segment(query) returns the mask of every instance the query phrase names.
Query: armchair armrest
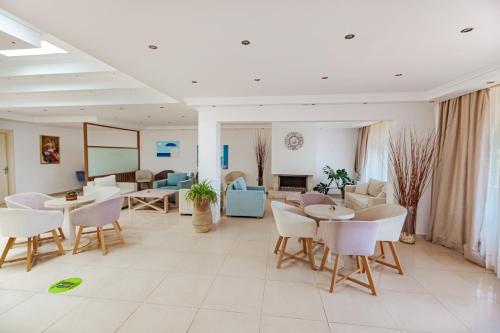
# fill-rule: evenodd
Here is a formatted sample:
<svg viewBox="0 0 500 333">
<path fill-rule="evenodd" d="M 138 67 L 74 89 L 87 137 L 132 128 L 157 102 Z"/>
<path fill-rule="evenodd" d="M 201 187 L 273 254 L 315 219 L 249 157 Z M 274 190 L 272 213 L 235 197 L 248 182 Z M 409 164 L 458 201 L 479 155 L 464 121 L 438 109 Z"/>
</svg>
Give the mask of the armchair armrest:
<svg viewBox="0 0 500 333">
<path fill-rule="evenodd" d="M 264 186 L 247 186 L 247 190 L 252 191 L 260 191 L 265 193 L 266 191 L 266 187 Z"/>
<path fill-rule="evenodd" d="M 385 198 L 373 197 L 369 197 L 368 200 L 368 207 L 383 204 L 385 204 L 387 200 L 387 198 L 383 197 Z"/>
<path fill-rule="evenodd" d="M 193 183 L 192 177 L 182 181 L 179 181 L 177 185 L 178 189 L 186 189 L 191 187 Z"/>
<path fill-rule="evenodd" d="M 357 185 L 346 185 L 345 188 L 345 192 L 355 192 L 356 186 Z"/>
<path fill-rule="evenodd" d="M 161 179 L 163 180 L 159 180 L 153 181 L 153 189 L 164 187 L 167 183 L 166 179 Z"/>
<path fill-rule="evenodd" d="M 261 217 L 264 215 L 265 207 L 265 193 L 261 191 L 251 190 L 244 191 L 242 190 L 230 190 L 226 192 L 226 214 L 230 216 L 240 216 Z"/>
</svg>

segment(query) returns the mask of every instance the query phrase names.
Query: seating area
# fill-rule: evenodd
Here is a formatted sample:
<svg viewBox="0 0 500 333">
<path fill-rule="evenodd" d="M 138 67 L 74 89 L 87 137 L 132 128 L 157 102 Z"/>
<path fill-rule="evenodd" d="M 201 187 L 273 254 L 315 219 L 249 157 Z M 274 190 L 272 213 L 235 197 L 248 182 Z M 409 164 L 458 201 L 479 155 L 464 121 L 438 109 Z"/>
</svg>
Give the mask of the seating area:
<svg viewBox="0 0 500 333">
<path fill-rule="evenodd" d="M 469 1 L 245 1 L 12 1 L 0 0 L 0 333 L 499 333 L 500 325 L 500 1 L 485 0 Z"/>
</svg>

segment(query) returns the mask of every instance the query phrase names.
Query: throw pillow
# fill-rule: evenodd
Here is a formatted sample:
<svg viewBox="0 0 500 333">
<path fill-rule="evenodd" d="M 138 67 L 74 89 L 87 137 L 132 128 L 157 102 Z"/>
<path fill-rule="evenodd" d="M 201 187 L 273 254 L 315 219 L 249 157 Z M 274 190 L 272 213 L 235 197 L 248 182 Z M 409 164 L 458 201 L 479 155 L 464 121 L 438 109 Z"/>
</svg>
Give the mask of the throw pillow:
<svg viewBox="0 0 500 333">
<path fill-rule="evenodd" d="M 368 183 L 360 183 L 358 184 L 357 184 L 355 189 L 355 193 L 359 194 L 363 194 L 366 195 L 368 190 Z"/>
<path fill-rule="evenodd" d="M 116 179 L 114 175 L 104 177 L 96 178 L 95 177 L 94 182 L 95 186 L 111 186 L 115 187 L 116 185 Z"/>
<path fill-rule="evenodd" d="M 245 181 L 244 178 L 240 177 L 238 177 L 233 183 L 233 188 L 236 190 L 241 190 L 245 191 L 247 190 L 247 186 Z"/>
<path fill-rule="evenodd" d="M 368 189 L 367 191 L 370 196 L 375 197 L 381 192 L 386 183 L 383 181 L 381 181 L 370 178 L 369 181 L 368 185 Z"/>
<path fill-rule="evenodd" d="M 179 182 L 187 179 L 187 173 L 168 173 L 167 178 L 167 185 L 170 186 L 177 186 Z"/>
</svg>

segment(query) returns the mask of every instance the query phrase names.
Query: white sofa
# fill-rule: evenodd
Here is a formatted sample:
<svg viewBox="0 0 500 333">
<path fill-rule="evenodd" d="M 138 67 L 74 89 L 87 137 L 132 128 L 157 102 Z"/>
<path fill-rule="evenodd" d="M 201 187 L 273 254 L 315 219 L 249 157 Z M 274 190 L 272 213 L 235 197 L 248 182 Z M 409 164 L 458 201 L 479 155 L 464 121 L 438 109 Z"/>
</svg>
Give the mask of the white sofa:
<svg viewBox="0 0 500 333">
<path fill-rule="evenodd" d="M 384 204 L 387 202 L 386 193 L 386 182 L 373 179 L 370 178 L 368 183 L 360 183 L 356 185 L 347 185 L 345 188 L 345 206 L 352 209 L 357 210 L 377 205 Z"/>
<path fill-rule="evenodd" d="M 185 197 L 186 193 L 190 190 L 188 189 L 179 189 L 179 194 L 178 198 L 179 202 L 178 201 L 179 207 L 179 214 L 182 215 L 192 215 L 193 213 L 193 207 L 192 203 L 186 200 Z"/>
<path fill-rule="evenodd" d="M 126 197 L 130 193 L 137 192 L 137 183 L 131 182 L 116 182 L 116 178 L 114 174 L 109 176 L 96 178 L 92 181 L 87 182 L 87 185 L 83 187 L 84 194 L 87 193 L 91 194 L 95 187 L 116 187 L 120 189 L 120 196 Z M 128 204 L 128 200 L 124 200 L 123 207 L 126 207 Z"/>
</svg>

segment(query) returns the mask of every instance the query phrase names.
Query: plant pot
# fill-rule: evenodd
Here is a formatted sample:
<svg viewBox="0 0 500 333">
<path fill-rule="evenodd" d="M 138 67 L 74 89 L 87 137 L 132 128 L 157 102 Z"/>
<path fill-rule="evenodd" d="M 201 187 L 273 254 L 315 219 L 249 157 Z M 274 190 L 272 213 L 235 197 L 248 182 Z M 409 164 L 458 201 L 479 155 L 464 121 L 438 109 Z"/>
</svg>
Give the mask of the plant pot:
<svg viewBox="0 0 500 333">
<path fill-rule="evenodd" d="M 194 228 L 196 232 L 200 233 L 204 233 L 209 232 L 211 228 L 213 223 L 212 216 L 211 207 L 209 202 L 197 203 L 196 202 L 193 204 L 193 208 L 192 223 Z"/>
<path fill-rule="evenodd" d="M 400 241 L 407 244 L 415 244 L 416 238 L 416 231 L 415 233 L 416 228 L 417 208 L 415 207 L 406 207 L 407 209 L 407 213 L 403 227 L 400 237 Z"/>
</svg>

